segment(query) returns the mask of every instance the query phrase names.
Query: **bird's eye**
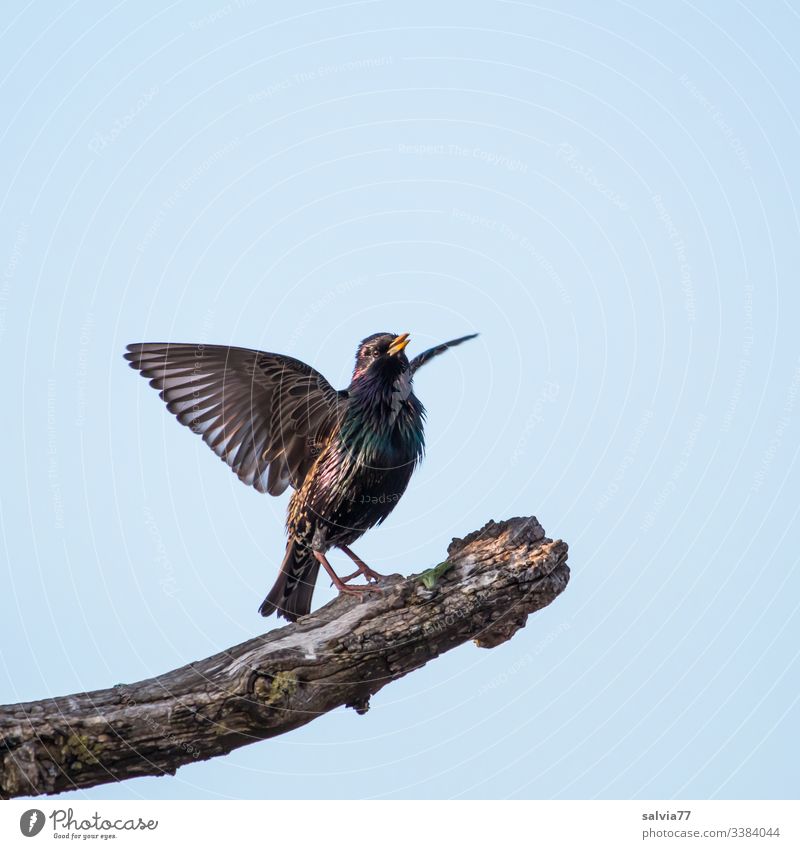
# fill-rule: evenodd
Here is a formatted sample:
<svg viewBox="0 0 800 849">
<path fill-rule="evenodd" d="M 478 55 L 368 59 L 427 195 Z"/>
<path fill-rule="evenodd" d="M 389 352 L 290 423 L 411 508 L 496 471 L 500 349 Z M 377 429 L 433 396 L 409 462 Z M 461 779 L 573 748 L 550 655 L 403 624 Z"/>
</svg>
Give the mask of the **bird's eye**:
<svg viewBox="0 0 800 849">
<path fill-rule="evenodd" d="M 372 356 L 375 358 L 379 357 L 381 352 L 380 351 L 378 348 L 372 350 Z"/>
</svg>

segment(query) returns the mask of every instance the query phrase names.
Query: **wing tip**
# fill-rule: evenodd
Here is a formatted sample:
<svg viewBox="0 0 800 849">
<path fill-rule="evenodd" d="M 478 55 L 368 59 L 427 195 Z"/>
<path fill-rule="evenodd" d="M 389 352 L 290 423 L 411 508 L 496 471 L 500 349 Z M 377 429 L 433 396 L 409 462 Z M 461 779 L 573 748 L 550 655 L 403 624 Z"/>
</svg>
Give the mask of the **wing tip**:
<svg viewBox="0 0 800 849">
<path fill-rule="evenodd" d="M 137 361 L 140 361 L 143 354 L 146 343 L 130 343 L 126 345 L 123 357 L 126 361 L 128 361 L 132 368 L 138 368 Z"/>
<path fill-rule="evenodd" d="M 412 373 L 415 373 L 420 367 L 449 349 L 479 336 L 480 332 L 475 332 L 440 344 L 424 351 L 411 360 L 411 365 Z"/>
</svg>

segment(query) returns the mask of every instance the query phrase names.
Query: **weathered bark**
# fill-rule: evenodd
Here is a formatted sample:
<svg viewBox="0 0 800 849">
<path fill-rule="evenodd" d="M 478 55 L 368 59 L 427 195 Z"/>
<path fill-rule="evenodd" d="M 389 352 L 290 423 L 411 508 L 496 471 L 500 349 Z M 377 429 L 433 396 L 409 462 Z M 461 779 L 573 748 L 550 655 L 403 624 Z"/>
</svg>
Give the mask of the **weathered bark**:
<svg viewBox="0 0 800 849">
<path fill-rule="evenodd" d="M 172 774 L 183 764 L 228 753 L 237 747 L 290 731 L 343 704 L 366 713 L 371 694 L 470 638 L 480 647 L 499 646 L 525 625 L 528 614 L 548 605 L 568 585 L 567 544 L 548 539 L 534 517 L 495 522 L 450 545 L 446 564 L 408 578 L 392 576 L 382 583 L 383 591 L 363 601 L 344 595 L 300 621 L 155 678 L 93 692 L 0 707 L 0 797 L 56 793 L 146 775 Z"/>
</svg>

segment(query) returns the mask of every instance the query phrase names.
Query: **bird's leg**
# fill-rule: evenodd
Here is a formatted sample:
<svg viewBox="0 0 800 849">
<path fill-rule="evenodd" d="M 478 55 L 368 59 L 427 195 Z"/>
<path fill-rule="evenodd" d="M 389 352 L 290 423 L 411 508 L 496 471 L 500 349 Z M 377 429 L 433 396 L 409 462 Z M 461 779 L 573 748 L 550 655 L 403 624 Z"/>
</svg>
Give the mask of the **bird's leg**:
<svg viewBox="0 0 800 849">
<path fill-rule="evenodd" d="M 331 578 L 333 586 L 341 593 L 354 595 L 358 595 L 367 592 L 380 592 L 379 588 L 372 585 L 362 585 L 348 586 L 343 582 L 335 572 L 329 563 L 323 552 L 314 549 L 313 553 L 316 559 L 321 563 Z"/>
<path fill-rule="evenodd" d="M 348 547 L 340 544 L 339 548 L 351 558 L 358 568 L 357 571 L 341 579 L 344 584 L 360 575 L 364 575 L 368 581 L 371 579 L 377 582 L 381 579 L 387 577 L 373 570 Z"/>
</svg>

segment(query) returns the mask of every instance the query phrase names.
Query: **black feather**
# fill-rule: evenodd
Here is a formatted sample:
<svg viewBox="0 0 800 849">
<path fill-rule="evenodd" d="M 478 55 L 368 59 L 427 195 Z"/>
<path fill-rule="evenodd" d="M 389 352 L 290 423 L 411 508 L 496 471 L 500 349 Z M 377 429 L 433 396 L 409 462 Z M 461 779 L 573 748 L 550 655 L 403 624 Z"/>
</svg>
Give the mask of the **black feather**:
<svg viewBox="0 0 800 849">
<path fill-rule="evenodd" d="M 435 357 L 443 353 L 450 348 L 459 345 L 464 342 L 475 338 L 480 334 L 474 333 L 438 345 L 424 351 L 415 357 L 410 362 L 410 367 L 413 374 L 422 366 Z"/>
</svg>

